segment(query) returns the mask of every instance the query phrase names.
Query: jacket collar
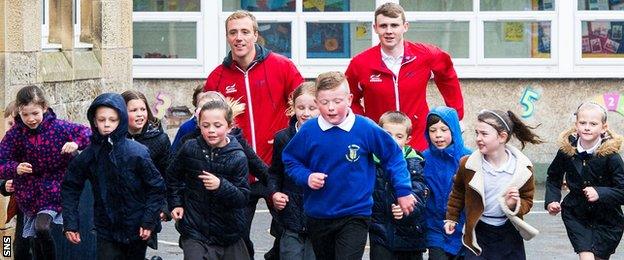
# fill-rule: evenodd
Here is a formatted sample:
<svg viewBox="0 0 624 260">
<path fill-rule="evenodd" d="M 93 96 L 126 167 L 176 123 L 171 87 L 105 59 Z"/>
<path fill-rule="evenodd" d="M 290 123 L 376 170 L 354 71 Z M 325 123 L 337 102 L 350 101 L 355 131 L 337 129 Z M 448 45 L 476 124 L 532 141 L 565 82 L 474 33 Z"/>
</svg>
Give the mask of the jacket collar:
<svg viewBox="0 0 624 260">
<path fill-rule="evenodd" d="M 261 62 L 266 59 L 269 55 L 271 51 L 258 44 L 255 44 L 255 48 L 256 54 L 253 61 L 250 63 L 249 68 L 251 68 L 253 63 L 254 64 L 260 62 Z M 222 63 L 225 67 L 231 67 L 236 64 L 232 57 L 231 50 L 226 57 L 224 59 Z"/>
<path fill-rule="evenodd" d="M 371 49 L 372 53 L 372 60 L 374 63 L 373 70 L 381 72 L 388 73 L 392 74 L 391 70 L 386 66 L 383 60 L 382 55 L 381 45 L 379 44 Z M 409 42 L 404 40 L 404 47 L 403 60 L 401 66 L 408 63 L 412 62 L 417 59 L 417 56 L 411 48 L 409 48 Z"/>
<path fill-rule="evenodd" d="M 533 166 L 529 159 L 518 149 L 510 145 L 506 145 L 506 147 L 516 158 L 516 164 L 515 171 L 508 187 L 515 187 L 520 188 L 529 180 L 532 174 L 528 167 L 533 167 Z M 465 168 L 475 172 L 474 177 L 469 181 L 469 186 L 480 194 L 484 206 L 485 206 L 484 181 L 482 166 L 482 160 L 483 156 L 479 150 L 475 150 L 468 158 L 465 164 Z"/>
<path fill-rule="evenodd" d="M 618 153 L 624 141 L 623 137 L 608 129 L 602 139 L 601 143 L 594 153 L 597 156 L 605 156 L 614 153 Z M 573 127 L 565 131 L 560 134 L 558 140 L 560 146 L 560 150 L 569 156 L 573 156 L 577 153 L 578 138 L 576 129 L 577 128 Z"/>
<path fill-rule="evenodd" d="M 355 116 L 352 110 L 350 109 L 349 109 L 347 117 L 340 124 L 336 125 L 332 124 L 324 119 L 320 114 L 318 117 L 318 124 L 322 131 L 325 131 L 333 127 L 337 127 L 347 132 L 349 132 L 352 128 L 355 122 Z"/>
</svg>

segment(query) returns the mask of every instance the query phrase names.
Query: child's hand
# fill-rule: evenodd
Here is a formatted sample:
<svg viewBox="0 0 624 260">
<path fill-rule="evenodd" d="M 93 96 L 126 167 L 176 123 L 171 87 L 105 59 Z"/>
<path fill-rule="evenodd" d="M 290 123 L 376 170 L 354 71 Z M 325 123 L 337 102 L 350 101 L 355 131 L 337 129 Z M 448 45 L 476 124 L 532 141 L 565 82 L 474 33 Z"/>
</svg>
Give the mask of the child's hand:
<svg viewBox="0 0 624 260">
<path fill-rule="evenodd" d="M 311 189 L 316 190 L 317 190 L 323 187 L 325 182 L 325 177 L 326 179 L 327 175 L 323 173 L 313 172 L 315 173 L 310 174 L 308 178 L 308 184 Z"/>
<path fill-rule="evenodd" d="M 445 233 L 448 235 L 452 235 L 455 231 L 455 227 L 457 223 L 452 221 L 445 221 L 444 226 Z"/>
<path fill-rule="evenodd" d="M 398 203 L 402 211 L 405 216 L 409 215 L 414 209 L 415 205 L 416 205 L 417 201 L 413 194 L 410 194 L 405 196 L 397 198 Z"/>
<path fill-rule="evenodd" d="M 81 241 L 79 232 L 71 231 L 66 231 L 65 234 L 66 238 L 72 243 L 75 244 L 79 244 Z"/>
<path fill-rule="evenodd" d="M 561 211 L 561 207 L 559 202 L 552 202 L 547 205 L 547 209 L 550 215 L 555 216 Z"/>
<path fill-rule="evenodd" d="M 507 191 L 504 197 L 505 197 L 505 201 L 507 206 L 511 209 L 513 210 L 520 201 L 519 190 L 515 187 L 510 187 Z"/>
<path fill-rule="evenodd" d="M 18 175 L 21 175 L 25 173 L 32 173 L 32 166 L 30 163 L 24 162 L 18 165 L 16 169 Z"/>
<path fill-rule="evenodd" d="M 181 220 L 184 214 L 184 209 L 181 207 L 177 207 L 173 209 L 171 213 L 172 217 L 175 221 Z"/>
<path fill-rule="evenodd" d="M 70 154 L 76 152 L 78 148 L 78 144 L 74 142 L 68 142 L 66 143 L 65 143 L 61 150 L 61 154 Z"/>
<path fill-rule="evenodd" d="M 394 219 L 396 219 L 398 220 L 403 218 L 403 212 L 400 206 L 396 205 L 397 204 L 392 204 L 391 207 L 392 213 L 394 217 Z"/>
<path fill-rule="evenodd" d="M 206 189 L 209 190 L 213 191 L 218 189 L 220 185 L 220 179 L 216 176 L 211 173 L 204 171 L 201 172 L 203 173 L 198 176 L 202 181 Z"/>
<path fill-rule="evenodd" d="M 13 184 L 13 180 L 11 179 L 12 180 L 7 180 L 5 184 L 5 188 L 6 192 L 11 193 L 15 191 Z"/>
<path fill-rule="evenodd" d="M 598 200 L 599 198 L 599 196 L 595 188 L 593 187 L 587 187 L 583 189 L 583 191 L 589 202 L 594 202 Z"/>
<path fill-rule="evenodd" d="M 145 229 L 142 227 L 140 227 L 139 231 L 139 235 L 142 240 L 147 240 L 151 236 L 151 232 L 153 232 L 149 229 Z"/>
<path fill-rule="evenodd" d="M 279 211 L 280 210 L 284 209 L 286 205 L 289 201 L 289 197 L 285 194 L 280 192 L 277 192 L 273 194 L 272 198 L 275 209 Z"/>
</svg>

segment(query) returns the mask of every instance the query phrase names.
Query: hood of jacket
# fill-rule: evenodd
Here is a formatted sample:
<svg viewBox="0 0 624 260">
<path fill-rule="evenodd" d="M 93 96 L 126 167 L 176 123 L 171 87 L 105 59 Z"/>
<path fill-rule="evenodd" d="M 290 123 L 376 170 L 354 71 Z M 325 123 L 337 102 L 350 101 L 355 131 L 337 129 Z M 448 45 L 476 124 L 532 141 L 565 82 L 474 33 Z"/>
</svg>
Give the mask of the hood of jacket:
<svg viewBox="0 0 624 260">
<path fill-rule="evenodd" d="M 104 141 L 109 137 L 114 144 L 125 139 L 128 131 L 128 117 L 126 105 L 124 99 L 120 94 L 112 93 L 105 93 L 98 96 L 91 104 L 87 112 L 87 118 L 90 124 L 92 130 L 91 143 L 100 143 Z M 119 117 L 119 125 L 112 133 L 107 136 L 102 136 L 97 129 L 95 119 L 95 115 L 97 108 L 104 106 L 114 109 L 117 113 Z"/>
<path fill-rule="evenodd" d="M 598 156 L 605 156 L 614 153 L 618 153 L 621 148 L 624 138 L 611 130 L 607 129 L 606 133 L 602 136 L 602 140 L 600 145 L 597 149 L 595 153 Z M 559 134 L 558 141 L 561 151 L 570 156 L 576 155 L 577 150 L 578 140 L 577 129 L 573 127 Z"/>
<path fill-rule="evenodd" d="M 470 149 L 465 146 L 461 131 L 461 128 L 459 124 L 459 118 L 457 113 L 455 109 L 449 107 L 443 106 L 439 106 L 431 109 L 427 117 L 427 120 L 430 116 L 435 115 L 441 118 L 444 123 L 448 126 L 451 132 L 452 139 L 452 143 L 443 149 L 439 149 L 432 143 L 430 138 L 428 129 L 425 129 L 425 137 L 428 144 L 428 148 L 429 152 L 443 152 L 447 153 L 458 160 L 463 156 L 471 153 Z"/>
<path fill-rule="evenodd" d="M 258 44 L 255 44 L 255 48 L 256 54 L 253 61 L 249 64 L 251 64 L 263 61 L 269 55 L 271 51 L 268 49 Z M 231 67 L 235 62 L 232 57 L 232 52 L 230 51 L 226 57 L 224 59 L 222 63 L 225 67 Z"/>
</svg>

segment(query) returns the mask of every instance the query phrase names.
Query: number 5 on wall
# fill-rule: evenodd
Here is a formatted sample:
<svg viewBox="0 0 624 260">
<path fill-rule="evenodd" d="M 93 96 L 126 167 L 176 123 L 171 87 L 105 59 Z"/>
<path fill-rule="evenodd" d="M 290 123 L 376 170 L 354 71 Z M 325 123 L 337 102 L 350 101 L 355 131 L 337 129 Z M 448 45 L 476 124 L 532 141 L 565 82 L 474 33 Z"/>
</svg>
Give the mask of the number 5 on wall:
<svg viewBox="0 0 624 260">
<path fill-rule="evenodd" d="M 534 102 L 538 100 L 540 98 L 540 94 L 535 91 L 530 87 L 527 87 L 524 92 L 521 98 L 520 103 L 523 107 L 524 108 L 521 116 L 524 118 L 527 118 L 532 116 L 535 110 L 535 107 Z"/>
</svg>

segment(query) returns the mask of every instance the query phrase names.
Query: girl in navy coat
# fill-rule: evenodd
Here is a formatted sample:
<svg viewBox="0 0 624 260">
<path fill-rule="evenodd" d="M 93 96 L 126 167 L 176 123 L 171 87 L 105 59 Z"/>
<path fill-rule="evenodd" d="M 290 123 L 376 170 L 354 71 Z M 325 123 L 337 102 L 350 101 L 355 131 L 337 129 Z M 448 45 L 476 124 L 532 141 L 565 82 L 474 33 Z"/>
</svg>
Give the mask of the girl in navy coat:
<svg viewBox="0 0 624 260">
<path fill-rule="evenodd" d="M 560 134 L 560 149 L 547 171 L 547 178 L 545 200 L 545 207 L 552 216 L 562 211 L 562 218 L 575 252 L 579 255 L 579 259 L 608 259 L 615 251 L 624 232 L 624 218 L 621 207 L 624 202 L 624 164 L 618 152 L 622 146 L 623 138 L 607 128 L 607 112 L 601 105 L 592 102 L 588 102 L 580 105 L 576 113 L 576 122 L 574 127 Z M 561 188 L 564 176 L 570 191 L 561 202 Z"/>
<path fill-rule="evenodd" d="M 315 82 L 304 82 L 293 93 L 289 102 L 291 106 L 288 111 L 288 114 L 292 114 L 289 127 L 281 130 L 275 134 L 272 162 L 269 172 L 269 188 L 274 208 L 278 211 L 276 215 L 279 223 L 284 227 L 280 240 L 280 257 L 284 259 L 305 259 L 309 260 L 315 258 L 311 242 L 307 234 L 305 223 L 305 217 L 303 211 L 303 188 L 295 184 L 293 180 L 287 177 L 282 159 L 282 151 L 298 130 L 307 120 L 318 116 L 319 111 L 314 101 L 316 90 Z"/>
<path fill-rule="evenodd" d="M 440 106 L 431 109 L 427 117 L 427 127 L 425 134 L 429 147 L 423 154 L 426 162 L 424 169 L 424 178 L 430 192 L 427 199 L 426 206 L 427 238 L 427 247 L 429 251 L 429 259 L 441 260 L 460 258 L 462 245 L 461 232 L 456 232 L 452 235 L 446 235 L 444 229 L 444 223 L 448 200 L 453 184 L 453 177 L 459 167 L 459 161 L 462 157 L 471 153 L 469 149 L 465 147 L 461 133 L 457 112 L 452 107 Z M 462 214 L 456 228 L 461 231 L 465 219 L 464 215 Z"/>
<path fill-rule="evenodd" d="M 78 208 L 80 195 L 87 180 L 91 183 L 94 197 L 94 219 L 97 236 L 97 259 L 144 259 L 148 240 L 152 234 L 158 232 L 159 212 L 164 201 L 165 183 L 152 161 L 146 147 L 137 142 L 126 138 L 128 124 L 126 104 L 120 94 L 104 93 L 97 97 L 92 103 L 87 112 L 87 117 L 93 130 L 90 145 L 72 161 L 63 180 L 62 191 L 64 218 L 64 230 L 66 238 L 75 245 L 81 242 L 79 230 Z"/>
<path fill-rule="evenodd" d="M 230 138 L 226 135 L 232 127 L 234 115 L 230 106 L 223 101 L 212 101 L 203 105 L 198 116 L 201 136 L 184 143 L 173 160 L 167 172 L 168 194 L 168 200 L 172 216 L 177 222 L 176 228 L 180 233 L 180 246 L 183 250 L 185 259 L 250 259 L 243 239 L 245 232 L 245 221 L 244 210 L 249 197 L 249 186 L 246 179 L 248 172 L 247 161 L 242 148 L 235 138 Z"/>
<path fill-rule="evenodd" d="M 70 161 L 74 156 L 74 152 L 87 146 L 89 142 L 90 131 L 87 127 L 58 119 L 52 109 L 48 105 L 42 90 L 35 86 L 27 86 L 18 91 L 16 101 L 19 116 L 15 116 L 15 124 L 6 134 L 0 145 L 0 179 L 13 179 L 13 185 L 15 189 L 15 197 L 21 211 L 24 215 L 23 233 L 19 234 L 25 238 L 34 237 L 33 252 L 36 259 L 54 259 L 56 249 L 50 231 L 52 223 L 62 224 L 63 220 L 61 213 L 61 182 Z"/>
<path fill-rule="evenodd" d="M 121 94 L 126 104 L 128 113 L 128 138 L 139 142 L 147 147 L 151 158 L 164 180 L 170 158 L 169 153 L 171 144 L 168 136 L 164 131 L 160 120 L 154 117 L 144 94 L 138 91 L 132 90 L 128 90 Z M 163 204 L 160 214 L 161 221 L 167 221 L 171 219 L 167 205 Z M 147 245 L 154 249 L 158 249 L 157 234 L 153 233 Z M 158 230 L 162 224 L 158 224 Z"/>
</svg>

